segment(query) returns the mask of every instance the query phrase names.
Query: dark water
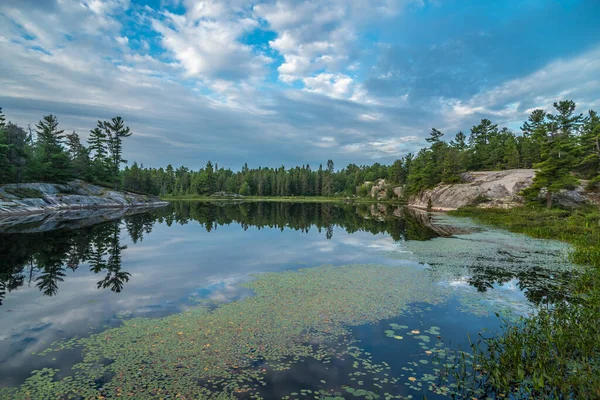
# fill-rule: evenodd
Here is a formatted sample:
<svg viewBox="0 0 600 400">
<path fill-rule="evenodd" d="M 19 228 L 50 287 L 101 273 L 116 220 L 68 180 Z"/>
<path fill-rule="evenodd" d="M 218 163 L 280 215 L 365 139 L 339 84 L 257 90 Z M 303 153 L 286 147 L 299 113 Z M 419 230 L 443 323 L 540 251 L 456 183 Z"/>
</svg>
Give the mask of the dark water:
<svg viewBox="0 0 600 400">
<path fill-rule="evenodd" d="M 349 321 L 347 341 L 360 348 L 361 356 L 352 358 L 341 351 L 326 364 L 312 357 L 298 357 L 289 368 L 279 371 L 265 363 L 264 386 L 236 389 L 233 397 L 261 396 L 265 398 L 298 397 L 313 398 L 319 390 L 323 394 L 409 398 L 438 397 L 426 376 L 435 375 L 438 367 L 426 356 L 427 349 L 468 348 L 467 333 L 475 337 L 483 329 L 497 330 L 499 324 L 494 312 L 509 312 L 515 316 L 531 312 L 531 305 L 562 295 L 559 288 L 573 273 L 573 268 L 564 261 L 568 248 L 560 243 L 536 240 L 474 225 L 470 221 L 424 214 L 390 206 L 372 205 L 265 203 L 219 204 L 181 202 L 167 208 L 86 226 L 85 218 L 53 231 L 39 221 L 22 226 L 13 225 L 0 234 L 0 387 L 18 387 L 36 370 L 54 367 L 54 380 L 72 375 L 71 367 L 82 360 L 81 349 L 68 349 L 48 355 L 37 355 L 54 342 L 87 336 L 122 324 L 123 320 L 138 317 L 160 318 L 196 308 L 199 302 L 209 301 L 211 309 L 236 301 L 244 302 L 254 291 L 239 285 L 259 273 L 290 271 L 321 266 L 374 265 L 395 268 L 409 280 L 417 280 L 406 289 L 427 292 L 427 297 L 406 301 L 406 307 L 389 318 Z M 423 332 L 434 327 L 428 342 L 416 341 L 410 331 Z M 352 364 L 359 359 L 366 363 L 369 375 L 352 375 L 361 368 Z M 390 323 L 407 328 L 397 328 L 390 334 Z M 327 350 L 336 355 L 335 342 Z"/>
</svg>

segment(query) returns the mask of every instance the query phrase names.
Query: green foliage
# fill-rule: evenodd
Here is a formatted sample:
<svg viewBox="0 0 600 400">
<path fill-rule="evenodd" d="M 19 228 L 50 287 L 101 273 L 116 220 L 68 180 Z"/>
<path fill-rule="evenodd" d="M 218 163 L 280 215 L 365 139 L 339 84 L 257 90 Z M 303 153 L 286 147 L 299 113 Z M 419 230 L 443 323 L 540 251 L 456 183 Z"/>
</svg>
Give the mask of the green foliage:
<svg viewBox="0 0 600 400">
<path fill-rule="evenodd" d="M 89 147 L 84 146 L 76 132 L 66 135 L 59 125 L 57 117 L 51 114 L 44 116 L 35 126 L 35 136 L 31 130 L 28 135 L 24 129 L 10 122 L 6 123 L 0 107 L 0 183 L 39 182 L 65 182 L 74 178 L 99 182 L 109 181 L 121 182 L 120 164 L 126 161 L 122 159 L 122 139 L 131 136 L 131 132 L 119 116 L 110 121 L 98 122 L 97 127 L 90 132 Z"/>
<path fill-rule="evenodd" d="M 534 184 L 523 192 L 529 198 L 534 200 L 543 188 L 546 193 L 546 204 L 549 209 L 552 205 L 552 194 L 564 189 L 573 189 L 579 182 L 571 173 L 576 164 L 574 135 L 578 130 L 583 120 L 583 115 L 573 115 L 575 108 L 575 103 L 571 101 L 562 101 L 554 104 L 557 114 L 547 114 L 545 119 L 538 120 L 537 134 L 542 142 L 541 149 L 541 161 L 535 165 L 538 170 L 534 179 Z M 536 113 L 536 118 L 540 118 Z"/>
<path fill-rule="evenodd" d="M 250 191 L 249 184 L 246 182 L 244 182 L 241 187 L 239 191 L 239 194 L 245 196 L 250 195 Z"/>
<path fill-rule="evenodd" d="M 73 177 L 98 182 L 113 182 L 113 186 L 121 184 L 124 188 L 164 196 L 209 196 L 216 192 L 241 193 L 263 197 L 320 197 L 367 196 L 363 183 L 384 179 L 389 186 L 402 185 L 404 194 L 411 195 L 441 183 L 458 183 L 462 172 L 475 169 L 488 170 L 535 167 L 539 169 L 534 186 L 525 193 L 530 200 L 538 199 L 541 190 L 547 192 L 547 204 L 551 206 L 552 194 L 577 184 L 577 177 L 591 179 L 600 175 L 600 119 L 592 109 L 586 117 L 574 114 L 575 103 L 568 100 L 555 103 L 555 115 L 542 110 L 534 110 L 522 127 L 522 135 L 517 135 L 506 128 L 500 128 L 487 119 L 472 127 L 469 138 L 459 131 L 451 141 L 443 141 L 444 133 L 433 127 L 427 140 L 429 146 L 422 149 L 415 155 L 410 153 L 396 160 L 389 166 L 376 163 L 369 165 L 350 164 L 336 171 L 332 160 L 314 170 L 308 164 L 291 168 L 249 168 L 247 163 L 238 171 L 220 167 L 208 160 L 206 167 L 195 170 L 185 167 L 149 168 L 136 164 L 121 171 L 120 166 L 127 161 L 123 159 L 123 139 L 132 135 L 131 131 L 120 117 L 98 122 L 96 127 L 90 131 L 87 148 L 81 144 L 75 132 L 65 137 L 54 115 L 45 116 L 37 126 L 38 136 L 36 140 L 26 135 L 24 130 L 8 122 L 0 132 L 0 182 L 43 181 L 64 181 Z"/>
<path fill-rule="evenodd" d="M 482 373 L 476 382 L 483 382 L 489 391 L 521 397 L 540 398 L 566 398 L 591 399 L 600 397 L 600 366 L 598 362 L 600 355 L 600 338 L 596 323 L 600 318 L 600 219 L 600 212 L 594 208 L 581 209 L 570 211 L 526 207 L 507 210 L 485 210 L 470 208 L 454 211 L 454 215 L 467 216 L 483 222 L 539 238 L 563 240 L 575 246 L 571 256 L 574 262 L 591 267 L 564 291 L 572 294 L 569 301 L 560 301 L 550 306 L 540 308 L 535 316 L 520 319 L 517 323 L 506 322 L 501 334 L 483 338 L 474 347 L 476 364 L 480 364 Z"/>
<path fill-rule="evenodd" d="M 367 183 L 360 185 L 357 190 L 357 196 L 362 197 L 366 197 L 370 194 L 370 190 L 372 186 L 371 184 L 365 184 Z"/>
<path fill-rule="evenodd" d="M 119 176 L 119 172 L 121 163 L 127 163 L 127 160 L 122 158 L 123 147 L 122 142 L 123 139 L 132 135 L 130 128 L 125 126 L 123 119 L 119 116 L 118 116 L 111 119 L 111 121 L 103 121 L 102 126 L 106 135 L 108 148 L 110 157 L 110 164 L 108 169 L 111 173 L 113 179 L 117 180 Z"/>
<path fill-rule="evenodd" d="M 600 176 L 600 118 L 595 110 L 589 110 L 588 115 L 585 119 L 582 127 L 582 131 L 579 137 L 579 145 L 578 158 L 581 160 L 577 166 L 577 170 L 583 177 L 588 179 Z"/>
</svg>

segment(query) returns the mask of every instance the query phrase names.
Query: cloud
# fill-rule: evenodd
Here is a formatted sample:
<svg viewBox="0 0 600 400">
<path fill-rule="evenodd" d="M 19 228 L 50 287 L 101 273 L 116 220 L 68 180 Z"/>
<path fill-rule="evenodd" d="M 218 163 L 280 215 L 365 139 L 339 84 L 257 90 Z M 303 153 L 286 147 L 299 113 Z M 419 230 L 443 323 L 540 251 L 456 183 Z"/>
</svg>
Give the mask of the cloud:
<svg viewBox="0 0 600 400">
<path fill-rule="evenodd" d="M 162 12 L 162 18 L 152 18 L 152 26 L 161 36 L 162 44 L 183 67 L 188 77 L 196 77 L 204 79 L 221 79 L 232 80 L 247 79 L 265 73 L 265 67 L 272 59 L 262 54 L 257 54 L 251 46 L 241 43 L 240 38 L 258 27 L 258 22 L 250 17 L 248 10 L 234 2 L 210 1 L 195 2 L 187 1 L 185 13 L 181 14 Z"/>
<path fill-rule="evenodd" d="M 553 101 L 569 97 L 577 102 L 581 110 L 600 106 L 598 25 L 592 17 L 600 6 L 585 2 L 568 5 L 527 4 L 515 12 L 514 3 L 486 5 L 374 0 L 367 9 L 361 0 L 259 0 L 195 1 L 165 0 L 149 5 L 123 0 L 0 1 L 0 104 L 9 118 L 20 124 L 34 123 L 45 113 L 56 113 L 64 130 L 77 130 L 84 140 L 97 120 L 122 115 L 135 133 L 125 144 L 126 157 L 151 166 L 182 165 L 198 168 L 208 160 L 237 169 L 246 162 L 253 166 L 317 165 L 332 157 L 338 166 L 348 163 L 390 162 L 425 145 L 424 138 L 434 126 L 452 135 L 453 131 L 466 130 L 483 117 L 516 127 L 534 107 L 550 107 Z M 561 15 L 561 25 L 550 28 L 545 17 Z M 578 39 L 565 46 L 562 40 L 569 31 Z M 540 36 L 551 45 L 539 47 Z"/>
<path fill-rule="evenodd" d="M 277 33 L 277 38 L 269 42 L 270 47 L 280 53 L 285 61 L 278 67 L 279 79 L 287 83 L 309 79 L 319 70 L 325 69 L 332 73 L 338 73 L 347 70 L 350 65 L 356 65 L 356 59 L 360 52 L 356 45 L 360 38 L 356 29 L 358 25 L 372 18 L 395 15 L 403 2 L 379 0 L 374 1 L 366 8 L 364 3 L 357 0 L 307 1 L 283 0 L 259 4 L 254 6 L 254 13 L 267 22 L 270 28 Z M 313 79 L 319 79 L 318 75 Z"/>
<path fill-rule="evenodd" d="M 441 109 L 447 120 L 457 126 L 461 124 L 463 120 L 482 117 L 493 118 L 506 124 L 522 122 L 534 108 L 540 108 L 550 110 L 554 102 L 566 99 L 573 99 L 577 100 L 579 110 L 583 111 L 600 106 L 600 77 L 600 47 L 596 47 L 573 58 L 556 60 L 529 75 L 508 81 L 464 100 L 440 98 Z"/>
</svg>

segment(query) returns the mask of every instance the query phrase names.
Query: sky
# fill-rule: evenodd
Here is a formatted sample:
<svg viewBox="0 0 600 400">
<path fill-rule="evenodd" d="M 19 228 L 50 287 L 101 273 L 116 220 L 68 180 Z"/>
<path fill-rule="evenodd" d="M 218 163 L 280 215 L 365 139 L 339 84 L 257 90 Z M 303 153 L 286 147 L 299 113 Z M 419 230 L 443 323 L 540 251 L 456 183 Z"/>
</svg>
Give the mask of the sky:
<svg viewBox="0 0 600 400">
<path fill-rule="evenodd" d="M 363 164 L 388 163 L 426 145 L 425 139 L 433 126 L 443 131 L 448 141 L 460 130 L 466 132 L 483 117 L 517 132 L 533 108 L 551 109 L 553 102 L 569 98 L 577 103 L 579 112 L 600 108 L 600 0 L 580 0 L 262 0 L 0 0 L 0 105 L 8 119 L 23 126 L 33 125 L 46 113 L 56 114 L 63 129 L 77 132 L 85 140 L 97 121 L 121 115 L 134 133 L 125 143 L 125 158 L 153 167 L 185 165 L 196 170 L 210 161 L 237 171 L 246 161 L 250 167 L 309 165 L 314 168 L 332 158 L 338 169 L 349 163 Z"/>
</svg>

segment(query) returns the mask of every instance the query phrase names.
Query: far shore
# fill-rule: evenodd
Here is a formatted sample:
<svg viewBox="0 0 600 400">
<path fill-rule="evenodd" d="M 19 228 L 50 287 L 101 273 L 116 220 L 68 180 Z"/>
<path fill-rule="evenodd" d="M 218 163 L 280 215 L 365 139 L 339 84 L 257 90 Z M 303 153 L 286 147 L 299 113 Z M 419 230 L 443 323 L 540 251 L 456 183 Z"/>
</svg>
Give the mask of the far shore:
<svg viewBox="0 0 600 400">
<path fill-rule="evenodd" d="M 400 199 L 386 199 L 364 198 L 331 197 L 313 196 L 257 196 L 229 197 L 195 196 L 184 195 L 186 196 L 161 196 L 161 200 L 168 201 L 188 201 L 211 202 L 219 201 L 236 202 L 250 201 L 277 202 L 315 203 L 379 203 L 405 205 L 407 203 Z"/>
</svg>

